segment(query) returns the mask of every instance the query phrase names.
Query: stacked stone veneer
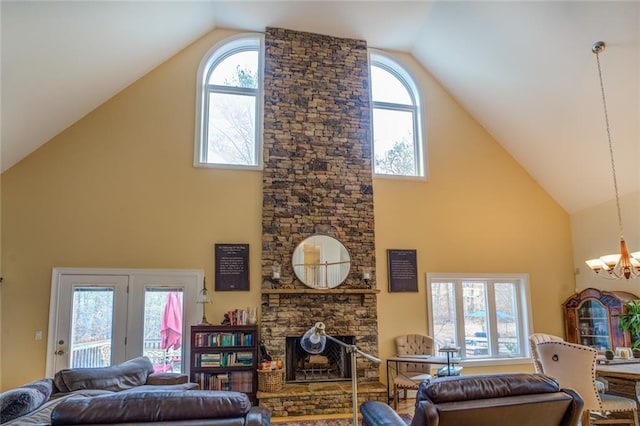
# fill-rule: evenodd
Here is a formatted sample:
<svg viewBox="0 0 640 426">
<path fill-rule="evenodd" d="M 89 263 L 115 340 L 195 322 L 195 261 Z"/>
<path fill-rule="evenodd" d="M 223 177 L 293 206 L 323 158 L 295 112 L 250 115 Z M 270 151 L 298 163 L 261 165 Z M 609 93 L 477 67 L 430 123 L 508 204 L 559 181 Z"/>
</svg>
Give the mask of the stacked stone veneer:
<svg viewBox="0 0 640 426">
<path fill-rule="evenodd" d="M 361 279 L 362 266 L 375 267 L 375 251 L 372 183 L 369 72 L 366 42 L 268 27 L 265 38 L 263 216 L 262 265 L 263 289 L 307 289 L 295 276 L 290 262 L 295 247 L 305 238 L 319 232 L 336 238 L 344 244 L 350 253 L 352 266 L 348 278 L 338 289 L 356 290 L 375 289 L 375 279 L 367 285 Z M 376 293 L 361 294 L 328 292 L 317 294 L 262 292 L 261 336 L 274 357 L 285 358 L 285 341 L 287 336 L 300 336 L 318 320 L 325 321 L 329 335 L 356 335 L 356 344 L 367 353 L 378 354 Z M 375 381 L 379 380 L 378 367 L 360 357 L 357 374 L 361 381 Z M 271 267 L 275 262 L 282 266 L 280 283 L 270 283 Z M 337 404 L 342 409 L 345 405 L 343 401 Z"/>
</svg>

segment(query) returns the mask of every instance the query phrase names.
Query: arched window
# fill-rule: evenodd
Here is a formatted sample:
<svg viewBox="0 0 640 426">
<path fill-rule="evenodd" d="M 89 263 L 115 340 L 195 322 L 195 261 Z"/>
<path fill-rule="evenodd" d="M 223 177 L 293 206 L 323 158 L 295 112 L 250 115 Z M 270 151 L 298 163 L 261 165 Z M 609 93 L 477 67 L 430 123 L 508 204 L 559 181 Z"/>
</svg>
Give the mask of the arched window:
<svg viewBox="0 0 640 426">
<path fill-rule="evenodd" d="M 218 166 L 260 169 L 262 158 L 261 148 L 263 35 L 250 34 L 232 37 L 214 46 L 204 57 L 198 70 L 195 151 L 194 162 L 195 166 L 214 167 Z"/>
<path fill-rule="evenodd" d="M 398 63 L 385 55 L 372 52 L 370 56 L 372 103 L 373 111 L 372 115 L 373 133 L 374 173 L 380 175 L 387 175 L 417 177 L 425 177 L 425 169 L 424 146 L 421 134 L 421 110 L 417 88 L 408 72 Z"/>
</svg>

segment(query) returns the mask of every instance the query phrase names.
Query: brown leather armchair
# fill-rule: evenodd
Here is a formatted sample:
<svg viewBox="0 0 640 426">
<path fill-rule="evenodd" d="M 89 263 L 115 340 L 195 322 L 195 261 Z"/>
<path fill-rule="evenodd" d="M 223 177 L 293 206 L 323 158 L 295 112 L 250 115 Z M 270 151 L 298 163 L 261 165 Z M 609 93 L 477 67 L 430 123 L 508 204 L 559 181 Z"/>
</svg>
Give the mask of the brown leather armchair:
<svg viewBox="0 0 640 426">
<path fill-rule="evenodd" d="M 578 393 L 570 389 L 561 389 L 555 379 L 539 374 L 514 373 L 504 374 L 442 377 L 423 382 L 418 390 L 415 412 L 410 426 L 439 426 L 456 425 L 493 426 L 497 425 L 540 426 L 575 426 L 579 424 L 584 402 Z M 363 426 L 406 426 L 401 417 L 387 405 L 379 402 L 367 401 L 359 407 L 363 417 Z"/>
</svg>

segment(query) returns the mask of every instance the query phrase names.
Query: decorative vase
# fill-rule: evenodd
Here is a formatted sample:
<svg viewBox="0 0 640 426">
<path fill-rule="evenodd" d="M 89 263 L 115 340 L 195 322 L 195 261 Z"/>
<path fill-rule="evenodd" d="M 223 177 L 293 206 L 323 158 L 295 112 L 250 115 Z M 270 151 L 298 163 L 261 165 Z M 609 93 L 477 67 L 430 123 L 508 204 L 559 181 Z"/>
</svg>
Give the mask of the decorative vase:
<svg viewBox="0 0 640 426">
<path fill-rule="evenodd" d="M 606 350 L 605 353 L 605 358 L 608 360 L 613 360 L 614 358 L 614 352 L 611 350 Z"/>
<path fill-rule="evenodd" d="M 255 325 L 257 322 L 257 312 L 256 308 L 249 308 L 248 311 L 248 319 L 247 317 L 248 324 L 253 325 Z"/>
</svg>

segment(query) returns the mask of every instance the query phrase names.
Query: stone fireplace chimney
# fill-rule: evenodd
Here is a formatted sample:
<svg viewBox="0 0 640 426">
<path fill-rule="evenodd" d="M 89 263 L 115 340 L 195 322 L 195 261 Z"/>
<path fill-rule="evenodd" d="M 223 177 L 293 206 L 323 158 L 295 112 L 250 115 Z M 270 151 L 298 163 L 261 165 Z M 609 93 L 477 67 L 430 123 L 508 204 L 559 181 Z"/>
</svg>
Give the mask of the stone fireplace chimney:
<svg viewBox="0 0 640 426">
<path fill-rule="evenodd" d="M 367 44 L 362 40 L 346 39 L 276 28 L 267 28 L 265 40 L 264 105 L 264 146 L 262 244 L 262 295 L 261 336 L 273 356 L 286 359 L 286 337 L 301 336 L 317 321 L 324 321 L 328 335 L 354 336 L 355 344 L 365 352 L 378 355 L 377 308 L 377 292 L 375 278 L 366 283 L 362 279 L 362 267 L 375 267 L 375 251 L 371 151 L 371 119 Z M 348 250 L 351 258 L 351 270 L 345 282 L 333 289 L 319 290 L 308 288 L 294 276 L 291 260 L 294 249 L 303 239 L 317 233 L 325 234 L 340 240 Z M 379 367 L 360 357 L 356 373 L 360 382 L 379 382 Z M 282 265 L 280 281 L 276 283 L 270 281 L 271 267 L 274 263 Z M 345 411 L 344 401 L 337 401 L 334 408 L 320 407 L 323 413 Z M 271 407 L 275 415 L 295 415 L 279 412 L 278 407 Z M 350 404 L 350 395 L 346 395 L 346 412 Z"/>
</svg>

